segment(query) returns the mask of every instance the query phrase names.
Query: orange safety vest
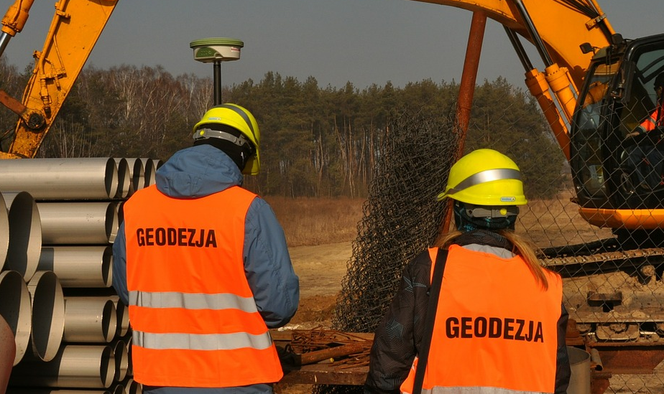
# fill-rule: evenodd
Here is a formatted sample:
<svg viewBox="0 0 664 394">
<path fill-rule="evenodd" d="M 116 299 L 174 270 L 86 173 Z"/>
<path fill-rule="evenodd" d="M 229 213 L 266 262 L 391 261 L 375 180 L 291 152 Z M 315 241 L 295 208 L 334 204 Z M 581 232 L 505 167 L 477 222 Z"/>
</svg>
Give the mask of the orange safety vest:
<svg viewBox="0 0 664 394">
<path fill-rule="evenodd" d="M 124 205 L 127 258 L 127 282 L 129 294 L 129 317 L 133 332 L 132 349 L 134 380 L 145 385 L 177 387 L 232 387 L 280 381 L 283 374 L 276 350 L 264 321 L 258 311 L 244 271 L 243 254 L 246 212 L 256 195 L 237 186 L 202 198 L 182 199 L 171 198 L 163 194 L 154 185 L 136 192 Z"/>
<path fill-rule="evenodd" d="M 649 132 L 655 129 L 656 127 L 661 126 L 664 119 L 664 101 L 660 106 L 651 113 L 649 117 L 644 120 L 640 125 L 640 126 L 645 132 Z M 656 119 L 659 114 L 659 121 Z"/>
<path fill-rule="evenodd" d="M 489 253 L 472 251 L 453 244 L 449 249 L 436 315 L 428 362 L 423 383 L 423 393 L 430 392 L 435 389 L 436 393 L 457 392 L 460 387 L 475 389 L 466 393 L 494 393 L 497 388 L 502 389 L 501 393 L 553 393 L 555 388 L 557 349 L 557 323 L 561 314 L 562 292 L 562 280 L 557 274 L 545 270 L 549 286 L 548 290 L 542 289 L 535 281 L 529 268 L 520 256 L 504 259 Z M 412 393 L 417 365 L 417 357 L 408 376 L 401 386 L 401 393 Z M 429 251 L 432 263 L 432 274 L 438 250 L 432 247 Z"/>
</svg>

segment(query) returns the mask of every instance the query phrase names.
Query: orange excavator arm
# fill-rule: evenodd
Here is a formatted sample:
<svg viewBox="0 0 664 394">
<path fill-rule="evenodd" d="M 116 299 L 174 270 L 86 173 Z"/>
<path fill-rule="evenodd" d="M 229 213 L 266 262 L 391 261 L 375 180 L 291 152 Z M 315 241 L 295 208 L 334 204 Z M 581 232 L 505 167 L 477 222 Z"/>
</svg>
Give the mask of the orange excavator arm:
<svg viewBox="0 0 664 394">
<path fill-rule="evenodd" d="M 580 46 L 587 43 L 588 47 L 594 49 L 610 46 L 612 37 L 615 32 L 601 9 L 595 0 L 413 0 L 423 2 L 444 5 L 479 12 L 503 25 L 525 69 L 525 82 L 530 92 L 537 100 L 565 155 L 569 159 L 569 125 L 576 105 L 578 93 L 593 55 L 593 50 L 583 51 Z M 520 44 L 518 36 L 523 37 L 535 46 L 544 64 L 544 71 L 540 72 L 531 64 Z M 555 101 L 551 94 L 555 95 Z"/>
<path fill-rule="evenodd" d="M 563 150 L 569 159 L 568 127 L 576 102 L 576 97 L 592 55 L 581 51 L 579 44 L 588 42 L 591 47 L 600 48 L 609 45 L 614 32 L 595 0 L 414 0 L 482 12 L 504 26 L 518 53 L 520 52 L 517 35 L 524 37 L 535 45 L 545 63 L 544 73 L 540 73 L 521 56 L 526 72 L 526 83 L 531 93 L 537 99 Z M 117 0 L 58 0 L 56 10 L 43 50 L 35 53 L 36 64 L 21 103 L 0 91 L 0 102 L 20 116 L 11 147 L 6 153 L 0 151 L 0 158 L 34 157 L 117 3 Z M 22 29 L 34 0 L 16 0 L 5 16 L 0 41 L 0 51 L 4 49 L 9 36 L 13 36 Z M 561 110 L 556 109 L 550 91 L 554 94 Z"/>
<path fill-rule="evenodd" d="M 0 91 L 0 102 L 14 112 L 20 117 L 15 130 L 13 140 L 7 152 L 0 152 L 0 158 L 30 158 L 35 156 L 98 39 L 117 4 L 117 0 L 59 0 L 55 5 L 55 13 L 42 50 L 34 52 L 35 65 L 30 79 L 26 87 L 21 102 Z M 0 50 L 4 50 L 10 38 L 22 30 L 34 0 L 16 0 L 14 4 L 10 7 L 2 21 L 3 26 L 0 38 Z"/>
<path fill-rule="evenodd" d="M 579 86 L 584 77 L 586 69 L 590 62 L 593 53 L 583 53 L 579 47 L 583 43 L 589 43 L 598 49 L 611 44 L 611 37 L 615 32 L 601 9 L 595 0 L 414 0 L 417 1 L 456 7 L 472 11 L 482 11 L 490 18 L 524 37 L 537 46 L 536 38 L 532 37 L 531 28 L 536 31 L 553 63 L 568 69 L 574 84 Z"/>
<path fill-rule="evenodd" d="M 621 191 L 623 179 L 615 180 L 623 171 L 615 157 L 623 157 L 615 152 L 627 152 L 616 142 L 621 140 L 621 128 L 629 128 L 617 112 L 602 114 L 608 121 L 591 126 L 575 123 L 575 111 L 586 106 L 577 106 L 578 99 L 589 105 L 605 98 L 607 103 L 627 99 L 630 95 L 631 84 L 637 66 L 634 62 L 642 53 L 657 54 L 664 48 L 664 34 L 625 40 L 616 32 L 595 0 L 412 0 L 466 9 L 481 17 L 477 20 L 492 19 L 503 25 L 524 67 L 526 85 L 533 97 L 537 99 L 559 145 L 571 165 L 579 206 L 579 213 L 586 221 L 597 226 L 623 230 L 642 230 L 661 229 L 664 225 L 664 211 L 660 203 L 644 208 L 642 203 L 627 199 Z M 540 72 L 532 65 L 518 38 L 523 37 L 535 46 L 544 64 L 544 71 Z M 597 93 L 590 88 L 582 92 L 586 78 L 609 79 L 599 81 Z M 589 180 L 591 171 L 597 171 L 601 180 L 594 189 Z M 661 67 L 662 60 L 654 59 L 647 67 Z M 628 121 L 631 115 L 623 115 Z M 610 79 L 614 73 L 619 77 Z M 572 161 L 572 151 L 576 157 Z M 616 108 L 608 105 L 603 108 Z M 574 136 L 570 131 L 574 127 Z"/>
</svg>

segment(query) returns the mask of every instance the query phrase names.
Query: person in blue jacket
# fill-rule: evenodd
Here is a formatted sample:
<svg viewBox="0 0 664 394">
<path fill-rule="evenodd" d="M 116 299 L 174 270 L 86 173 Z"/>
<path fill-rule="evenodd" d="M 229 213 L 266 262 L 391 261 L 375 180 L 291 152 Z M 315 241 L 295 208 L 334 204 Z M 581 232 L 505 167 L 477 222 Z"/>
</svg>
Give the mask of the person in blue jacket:
<svg viewBox="0 0 664 394">
<path fill-rule="evenodd" d="M 178 151 L 157 170 L 155 187 L 159 192 L 173 199 L 197 199 L 221 192 L 229 188 L 242 185 L 243 173 L 256 175 L 260 169 L 259 129 L 254 116 L 245 108 L 230 103 L 212 107 L 194 127 L 194 145 Z M 277 328 L 286 325 L 295 314 L 299 304 L 299 279 L 293 269 L 283 230 L 272 209 L 265 200 L 257 196 L 251 202 L 245 216 L 243 249 L 242 254 L 245 275 L 253 296 L 256 308 L 268 328 Z M 125 234 L 126 216 L 113 245 L 113 286 L 124 305 L 131 305 L 128 289 L 127 272 L 128 239 L 132 240 L 133 234 Z M 143 391 L 152 394 L 171 394 L 196 393 L 200 394 L 232 392 L 237 393 L 272 393 L 272 386 L 268 383 L 236 387 L 217 387 L 213 388 L 187 387 L 168 387 L 144 386 Z M 234 209 L 234 206 L 220 206 L 219 210 Z"/>
</svg>

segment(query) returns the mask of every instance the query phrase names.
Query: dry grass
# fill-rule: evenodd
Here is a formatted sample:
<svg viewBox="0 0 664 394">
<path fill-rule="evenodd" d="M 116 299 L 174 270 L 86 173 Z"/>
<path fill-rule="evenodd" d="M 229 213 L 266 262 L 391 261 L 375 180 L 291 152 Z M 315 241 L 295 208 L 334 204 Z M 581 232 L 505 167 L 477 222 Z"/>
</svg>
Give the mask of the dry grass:
<svg viewBox="0 0 664 394">
<path fill-rule="evenodd" d="M 357 234 L 357 226 L 363 215 L 362 210 L 365 199 L 335 198 L 299 198 L 295 199 L 280 197 L 265 197 L 265 199 L 272 207 L 285 232 L 288 246 L 310 246 L 333 243 L 354 241 Z"/>
<path fill-rule="evenodd" d="M 563 192 L 556 199 L 544 200 L 535 200 L 529 201 L 526 207 L 522 208 L 517 227 L 517 231 L 527 236 L 540 247 L 559 246 L 589 242 L 611 237 L 611 229 L 600 229 L 586 222 L 580 215 L 578 206 L 570 201 L 571 193 Z"/>
<path fill-rule="evenodd" d="M 363 217 L 362 207 L 365 199 L 335 198 L 302 198 L 266 197 L 265 199 L 270 203 L 284 229 L 289 246 L 308 246 L 355 241 L 357 234 L 357 225 Z M 516 232 L 524 234 L 540 247 L 559 246 L 593 241 L 611 236 L 610 230 L 600 230 L 586 222 L 578 213 L 578 206 L 570 201 L 571 193 L 563 193 L 555 199 L 545 200 L 531 200 L 526 207 L 522 208 Z"/>
</svg>

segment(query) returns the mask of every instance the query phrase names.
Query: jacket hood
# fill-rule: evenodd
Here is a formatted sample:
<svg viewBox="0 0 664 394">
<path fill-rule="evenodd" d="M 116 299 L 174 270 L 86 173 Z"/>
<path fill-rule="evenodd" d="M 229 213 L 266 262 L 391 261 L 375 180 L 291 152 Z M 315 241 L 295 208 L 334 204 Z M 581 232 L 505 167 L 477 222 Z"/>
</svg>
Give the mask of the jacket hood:
<svg viewBox="0 0 664 394">
<path fill-rule="evenodd" d="M 194 198 L 203 197 L 226 189 L 232 186 L 241 185 L 243 180 L 243 175 L 235 163 L 222 151 L 208 144 L 204 144 L 183 149 L 177 152 L 156 171 L 156 186 L 159 191 L 171 197 L 178 198 Z"/>
</svg>

